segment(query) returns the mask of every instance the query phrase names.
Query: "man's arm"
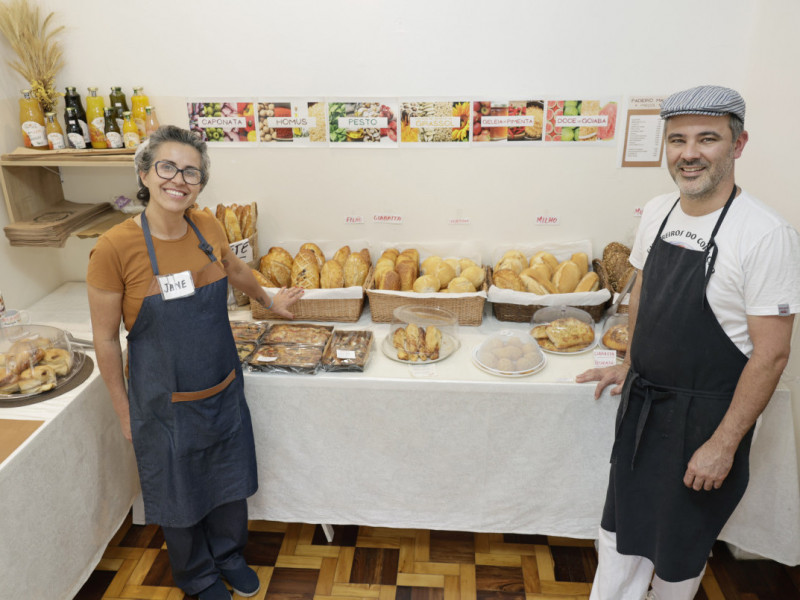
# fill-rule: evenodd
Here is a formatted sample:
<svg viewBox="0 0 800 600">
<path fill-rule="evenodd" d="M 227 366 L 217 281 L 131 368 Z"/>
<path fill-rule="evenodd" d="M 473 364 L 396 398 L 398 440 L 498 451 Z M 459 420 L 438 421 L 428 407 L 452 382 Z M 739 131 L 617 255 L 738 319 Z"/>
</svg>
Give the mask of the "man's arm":
<svg viewBox="0 0 800 600">
<path fill-rule="evenodd" d="M 744 436 L 754 424 L 768 403 L 788 361 L 794 315 L 786 316 L 747 316 L 748 330 L 754 349 L 740 377 L 730 406 L 712 437 L 697 450 L 690 460 L 684 478 L 684 484 L 694 490 L 719 488 L 728 474 L 733 463 L 734 454 Z"/>
<path fill-rule="evenodd" d="M 621 365 L 616 365 L 611 367 L 590 369 L 576 376 L 576 382 L 580 383 L 594 381 L 598 381 L 595 391 L 595 399 L 599 398 L 605 388 L 609 385 L 616 385 L 611 390 L 611 396 L 620 394 L 631 363 L 631 347 L 638 311 L 642 280 L 641 273 L 637 270 L 635 274 L 636 278 L 629 297 L 628 336 L 628 346 L 625 359 Z"/>
</svg>

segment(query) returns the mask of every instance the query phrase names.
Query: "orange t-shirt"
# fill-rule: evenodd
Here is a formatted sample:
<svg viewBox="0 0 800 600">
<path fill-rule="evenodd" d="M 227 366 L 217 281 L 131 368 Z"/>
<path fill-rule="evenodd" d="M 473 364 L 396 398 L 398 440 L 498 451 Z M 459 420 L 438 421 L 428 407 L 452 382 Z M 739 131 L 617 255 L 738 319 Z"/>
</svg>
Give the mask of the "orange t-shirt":
<svg viewBox="0 0 800 600">
<path fill-rule="evenodd" d="M 101 236 L 91 252 L 86 283 L 100 289 L 123 294 L 122 310 L 125 327 L 129 332 L 135 321 L 154 275 L 150 262 L 142 228 L 131 218 L 112 228 Z M 199 241 L 193 229 L 189 226 L 186 235 L 176 240 L 163 240 L 152 237 L 160 275 L 200 270 L 210 262 L 209 257 L 198 247 Z M 186 213 L 211 246 L 217 260 L 226 259 L 231 252 L 224 229 L 214 216 L 202 210 L 190 210 Z"/>
</svg>

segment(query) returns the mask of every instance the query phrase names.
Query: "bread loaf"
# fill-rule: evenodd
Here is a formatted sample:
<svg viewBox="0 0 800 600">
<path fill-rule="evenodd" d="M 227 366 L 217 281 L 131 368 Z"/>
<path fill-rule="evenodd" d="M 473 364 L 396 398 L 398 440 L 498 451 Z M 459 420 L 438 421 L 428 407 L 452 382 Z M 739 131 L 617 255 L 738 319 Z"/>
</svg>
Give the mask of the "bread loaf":
<svg viewBox="0 0 800 600">
<path fill-rule="evenodd" d="M 556 270 L 551 281 L 558 293 L 569 293 L 574 291 L 580 280 L 580 269 L 575 263 L 570 260 L 566 260 L 561 263 Z"/>
<path fill-rule="evenodd" d="M 234 210 L 229 207 L 225 208 L 223 225 L 228 239 L 228 242 L 231 243 L 242 240 L 242 233 L 238 218 L 236 215 Z"/>
<path fill-rule="evenodd" d="M 271 252 L 261 258 L 259 265 L 259 270 L 264 277 L 269 281 L 273 281 L 276 283 L 275 287 L 285 287 L 290 285 L 291 279 L 291 275 L 292 261 L 287 267 L 279 253 Z"/>
<path fill-rule="evenodd" d="M 396 266 L 395 271 L 399 274 L 400 288 L 401 291 L 412 291 L 414 282 L 418 275 L 418 271 L 416 265 L 409 261 L 401 261 Z"/>
<path fill-rule="evenodd" d="M 366 265 L 368 270 L 372 266 L 372 262 L 370 253 L 368 249 L 366 248 L 362 248 L 359 252 L 361 255 Z"/>
<path fill-rule="evenodd" d="M 581 277 L 585 276 L 588 272 L 589 268 L 589 264 L 588 255 L 583 252 L 573 253 L 570 259 L 580 268 Z"/>
<path fill-rule="evenodd" d="M 260 286 L 265 287 L 281 287 L 271 277 L 269 278 L 256 269 L 251 269 L 256 279 Z"/>
<path fill-rule="evenodd" d="M 380 258 L 389 258 L 394 263 L 397 259 L 399 255 L 399 251 L 395 248 L 389 248 L 384 250 Z"/>
<path fill-rule="evenodd" d="M 321 269 L 324 263 L 326 262 L 324 254 L 317 244 L 309 242 L 301 245 L 300 250 L 311 250 L 314 254 L 316 258 L 318 264 L 318 268 Z"/>
<path fill-rule="evenodd" d="M 363 286 L 369 271 L 369 265 L 361 252 L 350 254 L 345 263 L 344 271 L 345 287 L 355 286 Z"/>
<path fill-rule="evenodd" d="M 346 260 L 351 253 L 351 249 L 347 244 L 337 250 L 333 257 L 333 260 L 337 261 L 343 268 Z"/>
<path fill-rule="evenodd" d="M 517 291 L 526 291 L 526 289 L 519 277 L 514 271 L 507 269 L 502 269 L 495 272 L 493 278 L 494 285 L 500 288 L 509 289 Z"/>
<path fill-rule="evenodd" d="M 539 295 L 546 295 L 550 293 L 548 289 L 543 286 L 539 281 L 527 275 L 521 274 L 520 279 L 524 285 L 527 292 L 533 293 Z"/>
<path fill-rule="evenodd" d="M 381 282 L 379 289 L 385 290 L 400 291 L 401 289 L 401 280 L 400 276 L 397 271 L 393 270 L 386 272 Z"/>
<path fill-rule="evenodd" d="M 398 259 L 400 258 L 400 255 L 405 255 L 411 258 L 415 265 L 419 265 L 419 251 L 414 248 L 407 248 L 400 252 Z"/>
<path fill-rule="evenodd" d="M 318 289 L 320 285 L 319 267 L 317 262 L 317 258 L 314 252 L 308 249 L 301 249 L 298 253 L 294 260 L 291 272 L 291 283 L 292 287 L 300 287 L 306 289 Z"/>
<path fill-rule="evenodd" d="M 382 289 L 383 280 L 387 273 L 395 270 L 393 266 L 389 264 L 385 264 L 381 265 L 377 265 L 374 270 L 373 275 L 377 290 L 378 289 Z"/>
<path fill-rule="evenodd" d="M 540 251 L 533 255 L 530 260 L 529 265 L 530 267 L 537 263 L 543 263 L 548 265 L 554 274 L 559 265 L 558 261 L 555 256 L 548 252 L 544 251 Z"/>
<path fill-rule="evenodd" d="M 339 288 L 344 287 L 344 271 L 342 266 L 337 260 L 329 260 L 324 263 L 320 275 L 320 287 L 324 289 Z"/>
<path fill-rule="evenodd" d="M 519 275 L 526 266 L 526 262 L 523 257 L 522 259 L 514 256 L 510 256 L 502 259 L 494 266 L 496 271 L 507 269 L 512 270 L 515 274 Z"/>
<path fill-rule="evenodd" d="M 591 292 L 599 290 L 600 284 L 598 275 L 594 272 L 587 272 L 579 282 L 574 291 L 577 292 Z"/>
</svg>

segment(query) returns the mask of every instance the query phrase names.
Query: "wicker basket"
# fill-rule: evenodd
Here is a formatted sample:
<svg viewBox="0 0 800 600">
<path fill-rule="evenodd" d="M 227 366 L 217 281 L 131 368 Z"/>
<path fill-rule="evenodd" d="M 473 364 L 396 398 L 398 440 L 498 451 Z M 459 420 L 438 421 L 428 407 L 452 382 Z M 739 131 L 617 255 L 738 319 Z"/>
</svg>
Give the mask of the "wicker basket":
<svg viewBox="0 0 800 600">
<path fill-rule="evenodd" d="M 524 322 L 530 322 L 535 312 L 544 306 L 540 305 L 522 305 L 506 303 L 492 303 L 495 316 L 499 321 Z M 599 322 L 602 318 L 611 301 L 609 300 L 601 304 L 589 306 L 578 306 L 574 307 L 585 311 L 590 314 L 595 322 Z M 601 287 L 608 289 L 613 298 L 613 293 L 606 278 L 603 271 L 597 271 Z M 491 284 L 491 269 L 489 269 L 488 278 L 490 286 Z"/>
<path fill-rule="evenodd" d="M 453 313 L 458 319 L 459 325 L 478 326 L 482 323 L 484 305 L 486 300 L 483 296 L 453 297 L 447 293 L 439 293 L 436 298 L 425 297 L 415 298 L 384 292 L 376 292 L 373 283 L 366 291 L 369 299 L 371 317 L 373 322 L 384 323 L 392 322 L 394 311 L 397 307 L 407 305 L 442 308 Z M 488 290 L 488 271 L 482 289 L 483 293 Z"/>
<path fill-rule="evenodd" d="M 359 320 L 364 306 L 364 297 L 362 292 L 362 298 L 344 299 L 312 299 L 302 298 L 293 304 L 291 308 L 295 320 L 335 322 L 355 322 Z M 285 318 L 264 307 L 258 302 L 251 302 L 251 316 L 257 320 L 286 320 Z M 372 281 L 372 269 L 370 269 L 365 283 L 362 287 L 363 291 Z"/>
</svg>

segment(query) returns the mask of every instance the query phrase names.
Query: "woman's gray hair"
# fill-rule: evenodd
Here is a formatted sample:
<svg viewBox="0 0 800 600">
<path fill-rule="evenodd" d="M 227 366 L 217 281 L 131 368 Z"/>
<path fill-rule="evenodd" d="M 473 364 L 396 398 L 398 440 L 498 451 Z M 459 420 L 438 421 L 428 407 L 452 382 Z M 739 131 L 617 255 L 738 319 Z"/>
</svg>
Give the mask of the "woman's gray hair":
<svg viewBox="0 0 800 600">
<path fill-rule="evenodd" d="M 138 147 L 134 156 L 134 163 L 139 189 L 136 196 L 145 204 L 149 201 L 150 194 L 148 189 L 143 183 L 139 175 L 140 172 L 147 172 L 154 166 L 155 160 L 159 147 L 165 143 L 174 142 L 185 144 L 197 150 L 201 158 L 201 167 L 203 178 L 200 185 L 202 190 L 209 180 L 210 168 L 210 160 L 208 155 L 206 143 L 194 132 L 172 125 L 164 125 L 151 134 L 149 138 Z"/>
</svg>

